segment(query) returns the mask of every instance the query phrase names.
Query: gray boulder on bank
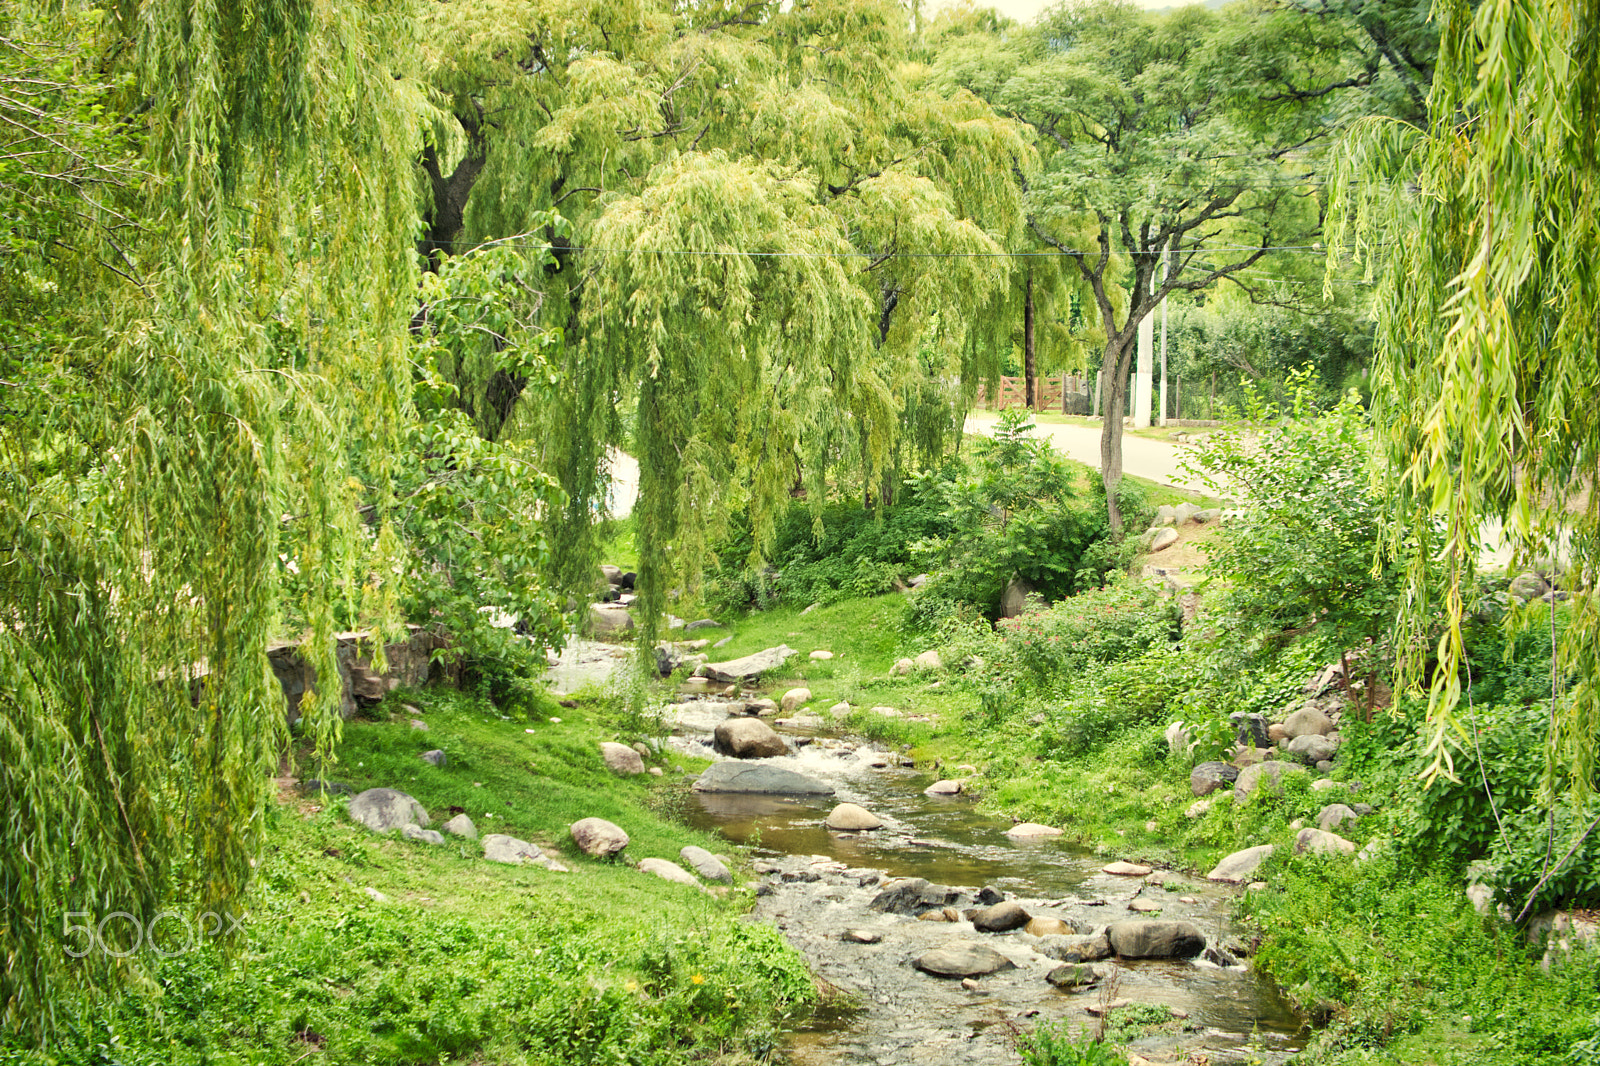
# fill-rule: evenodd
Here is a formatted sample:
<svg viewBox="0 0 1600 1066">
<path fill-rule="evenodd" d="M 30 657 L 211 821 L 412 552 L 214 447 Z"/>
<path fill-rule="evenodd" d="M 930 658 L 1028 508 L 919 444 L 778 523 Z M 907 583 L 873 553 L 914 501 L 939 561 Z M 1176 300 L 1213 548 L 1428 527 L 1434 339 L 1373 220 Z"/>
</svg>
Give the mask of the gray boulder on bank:
<svg viewBox="0 0 1600 1066">
<path fill-rule="evenodd" d="M 1312 765 L 1333 760 L 1338 750 L 1338 745 L 1331 737 L 1313 734 L 1306 734 L 1289 740 L 1285 750 L 1305 762 Z"/>
<path fill-rule="evenodd" d="M 923 878 L 911 878 L 892 883 L 877 894 L 868 904 L 869 910 L 908 916 L 915 916 L 929 910 L 934 910 L 957 905 L 964 900 L 964 894 L 961 890 L 947 886 L 932 884 Z"/>
<path fill-rule="evenodd" d="M 1207 876 L 1208 880 L 1237 883 L 1241 883 L 1251 879 L 1254 873 L 1275 851 L 1274 845 L 1267 844 L 1241 850 L 1224 857 Z"/>
<path fill-rule="evenodd" d="M 1089 962 L 1102 960 L 1111 957 L 1113 950 L 1109 937 L 1105 931 L 1092 935 L 1064 936 L 1051 937 L 1038 948 L 1047 957 L 1064 962 Z"/>
<path fill-rule="evenodd" d="M 1205 948 L 1205 938 L 1193 924 L 1181 921 L 1135 919 L 1115 922 L 1108 925 L 1107 934 L 1115 954 L 1127 958 L 1191 958 L 1200 954 Z"/>
<path fill-rule="evenodd" d="M 434 845 L 443 845 L 445 841 L 442 835 L 437 831 L 421 828 L 414 824 L 407 824 L 400 829 L 405 838 Z"/>
<path fill-rule="evenodd" d="M 502 834 L 487 834 L 482 839 L 485 860 L 514 865 L 527 863 L 546 864 L 547 861 L 538 847 L 527 842 Z"/>
<path fill-rule="evenodd" d="M 350 800 L 347 812 L 353 820 L 376 832 L 387 832 L 411 824 L 425 828 L 429 823 L 429 816 L 421 804 L 409 795 L 394 789 L 380 787 L 366 790 Z"/>
<path fill-rule="evenodd" d="M 573 840 L 585 854 L 598 858 L 614 855 L 626 847 L 630 839 L 626 831 L 606 820 L 591 816 L 574 823 L 568 828 Z"/>
<path fill-rule="evenodd" d="M 1326 735 L 1334 731 L 1335 726 L 1331 718 L 1320 710 L 1308 707 L 1304 707 L 1285 718 L 1283 725 L 1287 737 L 1292 740 L 1299 737 L 1309 735 Z"/>
<path fill-rule="evenodd" d="M 756 680 L 761 674 L 781 667 L 796 651 L 785 644 L 774 648 L 770 648 L 739 659 L 717 663 L 705 663 L 703 675 L 721 683 L 734 683 L 747 679 Z"/>
<path fill-rule="evenodd" d="M 1191 792 L 1196 798 L 1203 797 L 1211 793 L 1233 785 L 1240 776 L 1240 771 L 1229 763 L 1219 762 L 1206 762 L 1195 765 L 1190 775 Z"/>
<path fill-rule="evenodd" d="M 699 883 L 694 876 L 676 864 L 666 859 L 653 857 L 640 860 L 637 868 L 642 872 L 649 873 L 670 882 L 698 887 Z"/>
<path fill-rule="evenodd" d="M 1356 850 L 1354 843 L 1333 833 L 1313 828 L 1304 828 L 1297 835 L 1294 849 L 1296 854 L 1343 855 L 1355 854 Z"/>
<path fill-rule="evenodd" d="M 1274 785 L 1280 785 L 1283 778 L 1291 774 L 1308 774 L 1306 767 L 1294 762 L 1283 761 L 1260 762 L 1241 770 L 1234 786 L 1234 797 L 1236 802 L 1242 802 L 1264 782 Z"/>
<path fill-rule="evenodd" d="M 715 855 L 703 848 L 692 844 L 681 849 L 680 857 L 691 866 L 698 875 L 706 880 L 731 884 L 732 876 L 726 865 Z"/>
<path fill-rule="evenodd" d="M 699 792 L 826 796 L 835 793 L 831 786 L 796 772 L 768 764 L 755 764 L 730 761 L 712 764 L 694 783 L 693 789 Z"/>
<path fill-rule="evenodd" d="M 443 831 L 462 837 L 470 839 L 477 839 L 478 833 L 474 824 L 468 815 L 464 813 L 455 816 L 442 825 Z"/>
<path fill-rule="evenodd" d="M 616 773 L 629 775 L 642 774 L 645 770 L 642 758 L 638 752 L 628 745 L 612 742 L 601 742 L 600 746 L 603 758 L 608 768 Z"/>
</svg>

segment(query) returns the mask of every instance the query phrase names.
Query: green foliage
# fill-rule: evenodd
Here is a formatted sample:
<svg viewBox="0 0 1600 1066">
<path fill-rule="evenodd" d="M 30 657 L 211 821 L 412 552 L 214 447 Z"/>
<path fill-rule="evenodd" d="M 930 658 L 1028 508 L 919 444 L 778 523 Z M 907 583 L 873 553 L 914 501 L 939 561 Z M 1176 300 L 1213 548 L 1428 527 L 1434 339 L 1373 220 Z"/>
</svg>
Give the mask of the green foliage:
<svg viewBox="0 0 1600 1066">
<path fill-rule="evenodd" d="M 920 596 L 974 604 L 992 614 L 997 610 L 1004 588 L 1017 575 L 1050 600 L 1072 593 L 1086 548 L 1105 535 L 1104 517 L 1078 501 L 1075 471 L 1045 441 L 1031 436 L 1034 426 L 1026 413 L 1008 409 L 997 424 L 992 437 L 974 440 L 968 462 L 947 464 L 941 471 L 913 480 L 913 492 L 942 501 L 949 533 L 927 539 L 917 546 L 918 557 L 934 576 Z"/>
<path fill-rule="evenodd" d="M 1125 1060 L 1113 1047 L 1089 1035 L 1075 1034 L 1068 1023 L 1042 1024 L 1017 1039 L 1017 1049 L 1024 1066 L 1120 1066 Z"/>
<path fill-rule="evenodd" d="M 1243 498 L 1244 515 L 1227 523 L 1209 549 L 1206 571 L 1212 583 L 1226 583 L 1219 598 L 1230 634 L 1262 641 L 1278 640 L 1285 631 L 1315 627 L 1317 641 L 1332 656 L 1358 650 L 1374 660 L 1391 624 L 1397 602 L 1398 572 L 1377 557 L 1385 516 L 1383 503 L 1373 487 L 1364 415 L 1355 396 L 1348 394 L 1331 410 L 1318 414 L 1310 407 L 1311 369 L 1306 367 L 1290 376 L 1293 400 L 1288 414 L 1252 435 L 1231 431 L 1206 436 L 1189 463 L 1215 490 Z M 1258 422 L 1264 413 L 1264 399 L 1247 383 L 1247 417 Z M 1369 672 L 1380 665 L 1369 660 Z"/>
<path fill-rule="evenodd" d="M 1159 648 L 1169 648 L 1178 636 L 1180 612 L 1174 599 L 1159 595 L 1154 588 L 1125 579 L 1062 600 L 1042 609 L 999 620 L 995 627 L 1000 639 L 998 664 L 1047 691 L 1073 685 L 1077 676 L 1091 666 L 1134 659 Z"/>
</svg>

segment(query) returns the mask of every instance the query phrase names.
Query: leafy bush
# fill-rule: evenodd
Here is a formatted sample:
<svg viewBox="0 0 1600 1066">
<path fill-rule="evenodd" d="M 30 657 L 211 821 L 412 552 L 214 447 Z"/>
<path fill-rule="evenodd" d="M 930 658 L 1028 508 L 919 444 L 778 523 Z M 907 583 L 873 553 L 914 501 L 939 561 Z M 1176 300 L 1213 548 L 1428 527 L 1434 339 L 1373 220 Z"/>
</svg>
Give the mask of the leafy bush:
<svg viewBox="0 0 1600 1066">
<path fill-rule="evenodd" d="M 1017 1049 L 1024 1066 L 1120 1066 L 1125 1060 L 1113 1047 L 1101 1042 L 1090 1035 L 1075 1035 L 1067 1023 L 1044 1024 L 1018 1038 Z"/>
<path fill-rule="evenodd" d="M 1039 610 L 999 621 L 996 628 L 1001 637 L 1000 650 L 1008 667 L 1013 666 L 1042 688 L 1058 687 L 1094 663 L 1112 663 L 1136 658 L 1154 649 L 1169 646 L 1179 637 L 1180 613 L 1175 600 L 1159 596 L 1153 588 L 1120 579 L 1102 588 L 1072 596 Z"/>
</svg>

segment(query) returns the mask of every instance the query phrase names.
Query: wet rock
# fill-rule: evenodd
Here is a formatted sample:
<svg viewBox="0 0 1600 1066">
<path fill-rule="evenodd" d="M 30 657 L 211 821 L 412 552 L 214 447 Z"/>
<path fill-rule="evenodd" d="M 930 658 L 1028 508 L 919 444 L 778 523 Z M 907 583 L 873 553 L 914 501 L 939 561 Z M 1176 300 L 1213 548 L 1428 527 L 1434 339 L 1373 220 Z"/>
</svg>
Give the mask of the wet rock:
<svg viewBox="0 0 1600 1066">
<path fill-rule="evenodd" d="M 720 753 L 742 759 L 767 758 L 788 754 L 788 745 L 771 727 L 757 719 L 747 718 L 731 718 L 717 724 L 713 736 L 714 749 Z"/>
<path fill-rule="evenodd" d="M 1157 901 L 1140 897 L 1129 901 L 1128 909 L 1137 913 L 1159 913 L 1162 909 L 1162 905 Z"/>
<path fill-rule="evenodd" d="M 779 713 L 779 706 L 777 702 L 770 699 L 749 700 L 745 705 L 744 710 L 746 714 L 763 717 L 770 717 Z"/>
<path fill-rule="evenodd" d="M 917 915 L 932 909 L 939 909 L 958 904 L 963 896 L 961 890 L 947 886 L 932 884 L 923 878 L 912 878 L 891 883 L 876 895 L 868 905 L 870 910 L 909 916 Z"/>
<path fill-rule="evenodd" d="M 915 960 L 916 968 L 933 976 L 948 977 L 976 977 L 1015 968 L 1015 964 L 1003 955 L 985 945 L 964 941 L 957 941 L 924 953 Z"/>
<path fill-rule="evenodd" d="M 477 839 L 478 833 L 475 826 L 470 817 L 463 813 L 453 817 L 442 826 L 443 831 L 451 834 L 469 839 Z"/>
<path fill-rule="evenodd" d="M 746 679 L 758 680 L 761 674 L 781 667 L 791 655 L 796 654 L 795 650 L 784 644 L 774 648 L 770 648 L 736 660 L 705 664 L 705 676 L 722 683 L 735 683 Z"/>
<path fill-rule="evenodd" d="M 859 928 L 846 929 L 840 938 L 846 942 L 862 944 L 875 944 L 882 942 L 883 936 L 879 931 Z"/>
<path fill-rule="evenodd" d="M 435 749 L 423 753 L 419 756 L 422 760 L 436 767 L 442 768 L 446 766 L 448 762 L 448 755 L 441 749 Z"/>
<path fill-rule="evenodd" d="M 1050 958 L 1065 962 L 1090 962 L 1110 958 L 1114 951 L 1106 931 L 1091 935 L 1065 936 L 1052 938 L 1040 946 L 1040 952 Z"/>
<path fill-rule="evenodd" d="M 1354 843 L 1330 832 L 1312 828 L 1306 828 L 1297 833 L 1294 850 L 1297 855 L 1307 853 L 1323 855 L 1354 854 L 1356 850 Z"/>
<path fill-rule="evenodd" d="M 601 858 L 615 855 L 629 844 L 629 836 L 625 831 L 609 821 L 591 816 L 574 823 L 568 828 L 572 838 L 582 852 L 592 857 Z"/>
<path fill-rule="evenodd" d="M 1277 785 L 1288 774 L 1304 774 L 1308 772 L 1306 768 L 1297 763 L 1284 761 L 1261 762 L 1248 767 L 1241 771 L 1234 787 L 1235 803 L 1242 802 L 1265 781 Z"/>
<path fill-rule="evenodd" d="M 1006 901 L 980 910 L 972 919 L 974 927 L 978 932 L 1006 932 L 1023 927 L 1028 924 L 1032 916 L 1016 902 Z"/>
<path fill-rule="evenodd" d="M 1209 880 L 1222 882 L 1241 883 L 1250 880 L 1256 871 L 1274 852 L 1274 845 L 1268 844 L 1245 849 L 1224 857 L 1207 876 Z"/>
<path fill-rule="evenodd" d="M 812 694 L 808 688 L 802 687 L 796 687 L 785 692 L 780 701 L 780 712 L 787 714 L 795 710 L 811 700 Z"/>
<path fill-rule="evenodd" d="M 1238 960 L 1220 947 L 1208 946 L 1201 955 L 1205 960 L 1223 968 L 1238 966 Z"/>
<path fill-rule="evenodd" d="M 410 823 L 425 828 L 429 823 L 429 816 L 421 804 L 409 795 L 394 789 L 380 787 L 366 790 L 349 801 L 348 812 L 353 820 L 376 832 L 388 832 Z"/>
<path fill-rule="evenodd" d="M 961 782 L 956 780 L 940 780 L 923 790 L 925 795 L 932 796 L 945 796 L 956 795 L 962 792 L 963 787 Z"/>
<path fill-rule="evenodd" d="M 1050 970 L 1045 979 L 1053 986 L 1069 991 L 1074 991 L 1094 986 L 1102 980 L 1103 976 L 1097 968 L 1083 963 L 1064 963 Z"/>
<path fill-rule="evenodd" d="M 1025 822 L 1013 826 L 1005 831 L 1005 835 L 1015 840 L 1039 839 L 1063 836 L 1063 831 L 1057 828 L 1046 826 L 1037 823 Z"/>
<path fill-rule="evenodd" d="M 514 865 L 521 865 L 526 863 L 543 864 L 547 862 L 539 848 L 525 841 L 502 834 L 487 834 L 482 839 L 485 860 Z"/>
<path fill-rule="evenodd" d="M 1004 892 L 992 886 L 983 886 L 976 895 L 976 902 L 981 906 L 987 907 L 1003 902 L 1007 898 Z"/>
<path fill-rule="evenodd" d="M 1110 923 L 1106 931 L 1115 954 L 1128 958 L 1191 958 L 1201 953 L 1205 946 L 1205 938 L 1192 923 L 1182 921 L 1133 919 Z"/>
<path fill-rule="evenodd" d="M 681 849 L 680 856 L 698 875 L 706 880 L 724 883 L 732 883 L 732 874 L 722 860 L 705 849 L 694 845 L 689 845 Z"/>
<path fill-rule="evenodd" d="M 712 765 L 694 782 L 693 789 L 701 792 L 788 795 L 832 795 L 834 791 L 831 786 L 796 772 L 768 764 L 752 764 L 736 762 L 720 762 Z"/>
<path fill-rule="evenodd" d="M 1151 867 L 1144 865 L 1131 863 L 1123 861 L 1117 861 L 1102 867 L 1102 872 L 1109 874 L 1121 876 L 1142 877 L 1149 875 L 1152 871 Z"/>
<path fill-rule="evenodd" d="M 642 774 L 645 769 L 641 755 L 630 746 L 612 742 L 600 742 L 601 753 L 609 770 L 626 775 Z"/>
<path fill-rule="evenodd" d="M 846 831 L 865 831 L 879 829 L 883 824 L 879 818 L 860 806 L 852 803 L 841 803 L 834 808 L 826 818 L 824 824 L 830 829 Z"/>
<path fill-rule="evenodd" d="M 666 859 L 653 857 L 640 860 L 637 867 L 641 872 L 648 873 L 670 882 L 698 887 L 699 883 L 693 875 L 678 865 Z"/>
<path fill-rule="evenodd" d="M 953 909 L 943 909 L 926 911 L 916 916 L 918 921 L 944 922 L 960 921 L 960 914 L 953 914 Z"/>
<path fill-rule="evenodd" d="M 414 824 L 407 824 L 400 829 L 404 838 L 436 845 L 442 845 L 446 842 L 439 832 L 422 828 Z"/>
<path fill-rule="evenodd" d="M 1241 773 L 1237 768 L 1227 763 L 1214 761 L 1201 763 L 1194 767 L 1190 775 L 1191 792 L 1197 798 L 1206 796 L 1213 792 L 1232 786 Z"/>
<path fill-rule="evenodd" d="M 1334 730 L 1334 724 L 1331 718 L 1320 710 L 1304 706 L 1287 717 L 1283 723 L 1285 734 L 1290 740 L 1307 735 L 1326 735 Z"/>
<path fill-rule="evenodd" d="M 1343 823 L 1356 821 L 1360 816 L 1353 808 L 1341 803 L 1335 803 L 1323 807 L 1317 817 L 1317 828 L 1327 832 L 1335 832 Z"/>
<path fill-rule="evenodd" d="M 1077 928 L 1072 923 L 1060 918 L 1045 916 L 1035 916 L 1028 921 L 1024 930 L 1031 935 L 1038 937 L 1055 936 L 1071 936 L 1077 934 Z"/>
</svg>

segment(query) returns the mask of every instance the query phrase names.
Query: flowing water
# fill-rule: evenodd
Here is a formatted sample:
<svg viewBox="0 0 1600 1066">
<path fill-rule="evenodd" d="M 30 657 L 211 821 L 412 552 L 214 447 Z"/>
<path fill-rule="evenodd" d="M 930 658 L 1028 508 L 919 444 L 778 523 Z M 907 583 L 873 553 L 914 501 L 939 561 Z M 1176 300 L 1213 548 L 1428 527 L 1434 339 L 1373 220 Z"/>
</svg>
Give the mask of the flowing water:
<svg viewBox="0 0 1600 1066">
<path fill-rule="evenodd" d="M 1284 1061 L 1300 1046 L 1303 1024 L 1270 982 L 1245 963 L 1224 968 L 1199 960 L 1151 960 L 1098 963 L 1108 979 L 1089 992 L 1065 993 L 1043 979 L 1059 963 L 1035 950 L 1045 943 L 1025 932 L 978 934 L 969 922 L 936 922 L 874 912 L 867 905 L 889 879 L 914 877 L 965 890 L 969 898 L 988 885 L 1033 913 L 1070 920 L 1084 933 L 1124 918 L 1179 919 L 1196 925 L 1211 945 L 1240 943 L 1229 922 L 1227 900 L 1233 891 L 1187 876 L 1159 873 L 1150 879 L 1112 876 L 1100 870 L 1111 859 L 1054 839 L 1018 842 L 1005 835 L 1011 821 L 980 812 L 969 796 L 925 796 L 934 779 L 879 746 L 779 727 L 799 746 L 794 755 L 764 760 L 827 782 L 837 795 L 818 799 L 695 793 L 688 812 L 690 822 L 752 848 L 764 881 L 755 917 L 777 923 L 823 981 L 846 994 L 852 1008 L 827 1010 L 790 1036 L 790 1060 L 802 1064 L 997 1064 L 1018 1062 L 1014 1037 L 1040 1022 L 1065 1018 L 1092 1027 L 1091 1009 L 1115 1000 L 1165 1006 L 1184 1021 L 1134 1047 L 1155 1061 L 1232 1061 L 1249 1054 L 1267 1063 Z M 955 940 L 980 941 L 1015 961 L 1017 968 L 968 982 L 930 977 L 910 965 L 922 952 Z M 682 704 L 674 714 L 677 749 L 710 756 L 710 731 L 726 714 L 717 703 Z M 862 833 L 831 832 L 822 821 L 837 802 L 857 802 L 883 820 L 884 828 Z M 1136 898 L 1160 905 L 1157 913 L 1135 914 L 1128 907 Z M 882 937 L 869 945 L 844 939 L 846 929 Z"/>
</svg>

